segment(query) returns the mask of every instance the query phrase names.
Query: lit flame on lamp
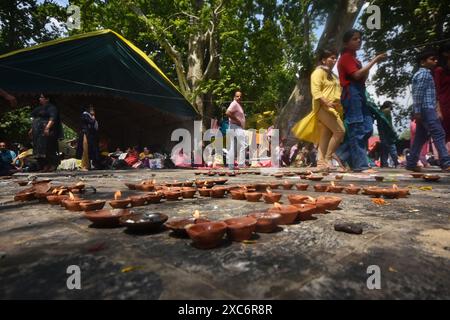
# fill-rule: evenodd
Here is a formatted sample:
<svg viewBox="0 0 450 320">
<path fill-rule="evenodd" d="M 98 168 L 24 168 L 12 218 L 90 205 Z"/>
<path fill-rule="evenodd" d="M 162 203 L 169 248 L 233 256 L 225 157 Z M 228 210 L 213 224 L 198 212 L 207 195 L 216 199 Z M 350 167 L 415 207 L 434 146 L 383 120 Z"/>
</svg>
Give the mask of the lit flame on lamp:
<svg viewBox="0 0 450 320">
<path fill-rule="evenodd" d="M 280 203 L 276 202 L 274 204 L 274 208 L 279 209 L 277 210 L 281 210 L 282 207 Z"/>
<path fill-rule="evenodd" d="M 199 210 L 195 210 L 193 214 L 193 217 L 196 219 L 200 218 L 200 214 Z"/>
<path fill-rule="evenodd" d="M 268 188 L 267 186 L 266 191 L 268 194 L 272 194 L 272 192 L 269 186 Z"/>
<path fill-rule="evenodd" d="M 114 200 L 119 200 L 120 199 L 122 195 L 120 191 L 116 191 L 114 195 Z"/>
<path fill-rule="evenodd" d="M 75 198 L 72 192 L 69 192 L 69 198 L 72 202 L 73 200 L 74 202 Z"/>
</svg>

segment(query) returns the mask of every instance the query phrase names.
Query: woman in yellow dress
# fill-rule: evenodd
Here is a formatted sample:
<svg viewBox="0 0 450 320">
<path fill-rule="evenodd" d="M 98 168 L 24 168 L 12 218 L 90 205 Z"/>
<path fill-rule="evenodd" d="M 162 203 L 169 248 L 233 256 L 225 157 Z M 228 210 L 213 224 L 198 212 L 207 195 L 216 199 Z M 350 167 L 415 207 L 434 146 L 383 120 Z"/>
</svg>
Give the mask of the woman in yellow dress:
<svg viewBox="0 0 450 320">
<path fill-rule="evenodd" d="M 338 77 L 332 71 L 337 59 L 337 52 L 334 50 L 324 50 L 319 54 L 318 65 L 311 75 L 312 111 L 295 125 L 292 130 L 296 137 L 300 140 L 308 141 L 318 145 L 318 160 L 317 164 L 320 169 L 334 169 L 332 159 L 337 159 L 335 152 L 344 138 L 345 130 L 342 119 L 343 115 L 343 109 L 340 101 L 341 93 L 341 89 Z"/>
</svg>

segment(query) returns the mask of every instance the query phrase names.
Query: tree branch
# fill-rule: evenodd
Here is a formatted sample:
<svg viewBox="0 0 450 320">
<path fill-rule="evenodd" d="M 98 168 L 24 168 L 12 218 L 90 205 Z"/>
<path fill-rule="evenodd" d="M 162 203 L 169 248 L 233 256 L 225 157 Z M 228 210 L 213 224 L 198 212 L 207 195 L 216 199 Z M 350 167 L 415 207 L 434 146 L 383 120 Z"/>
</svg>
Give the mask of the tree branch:
<svg viewBox="0 0 450 320">
<path fill-rule="evenodd" d="M 176 69 L 177 76 L 181 92 L 186 96 L 190 95 L 190 90 L 186 76 L 186 73 L 181 54 L 170 42 L 166 37 L 157 32 L 155 27 L 142 11 L 139 6 L 132 4 L 132 9 L 139 18 L 144 21 L 147 26 L 155 36 L 159 44 L 174 62 Z"/>
</svg>

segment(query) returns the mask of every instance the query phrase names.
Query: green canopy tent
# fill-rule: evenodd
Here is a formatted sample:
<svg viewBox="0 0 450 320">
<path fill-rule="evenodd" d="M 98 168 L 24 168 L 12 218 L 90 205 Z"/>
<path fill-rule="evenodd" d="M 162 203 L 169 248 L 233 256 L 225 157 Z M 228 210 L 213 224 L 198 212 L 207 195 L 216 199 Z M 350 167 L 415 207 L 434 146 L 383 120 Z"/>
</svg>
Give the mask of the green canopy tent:
<svg viewBox="0 0 450 320">
<path fill-rule="evenodd" d="M 102 30 L 48 42 L 0 56 L 0 87 L 17 97 L 19 106 L 36 105 L 38 96 L 42 91 L 54 96 L 55 104 L 60 110 L 62 121 L 71 128 L 78 130 L 82 108 L 90 104 L 94 104 L 100 128 L 100 135 L 108 139 L 110 147 L 135 145 L 146 146 L 158 145 L 169 152 L 171 144 L 170 137 L 172 131 L 177 128 L 192 130 L 193 120 L 199 117 L 198 112 L 176 88 L 152 60 L 130 42 L 112 30 Z M 9 109 L 5 101 L 0 99 L 0 113 Z"/>
</svg>

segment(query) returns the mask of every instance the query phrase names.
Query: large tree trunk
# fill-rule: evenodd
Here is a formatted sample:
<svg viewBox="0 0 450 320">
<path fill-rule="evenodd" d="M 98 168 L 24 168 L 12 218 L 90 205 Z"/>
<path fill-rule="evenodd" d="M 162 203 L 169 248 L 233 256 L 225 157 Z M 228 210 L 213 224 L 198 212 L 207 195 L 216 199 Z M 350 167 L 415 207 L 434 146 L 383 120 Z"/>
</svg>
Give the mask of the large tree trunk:
<svg viewBox="0 0 450 320">
<path fill-rule="evenodd" d="M 291 129 L 295 123 L 301 119 L 311 111 L 310 74 L 302 74 L 295 87 L 288 101 L 281 111 L 276 122 L 276 127 L 280 129 L 280 137 L 284 137 L 288 138 L 288 144 L 293 146 L 298 140 L 291 134 Z M 334 10 L 328 14 L 326 25 L 318 44 L 317 51 L 328 46 L 333 46 L 339 49 L 342 45 L 342 38 L 344 33 L 353 26 L 356 19 L 365 1 L 363 0 L 339 0 Z"/>
</svg>

